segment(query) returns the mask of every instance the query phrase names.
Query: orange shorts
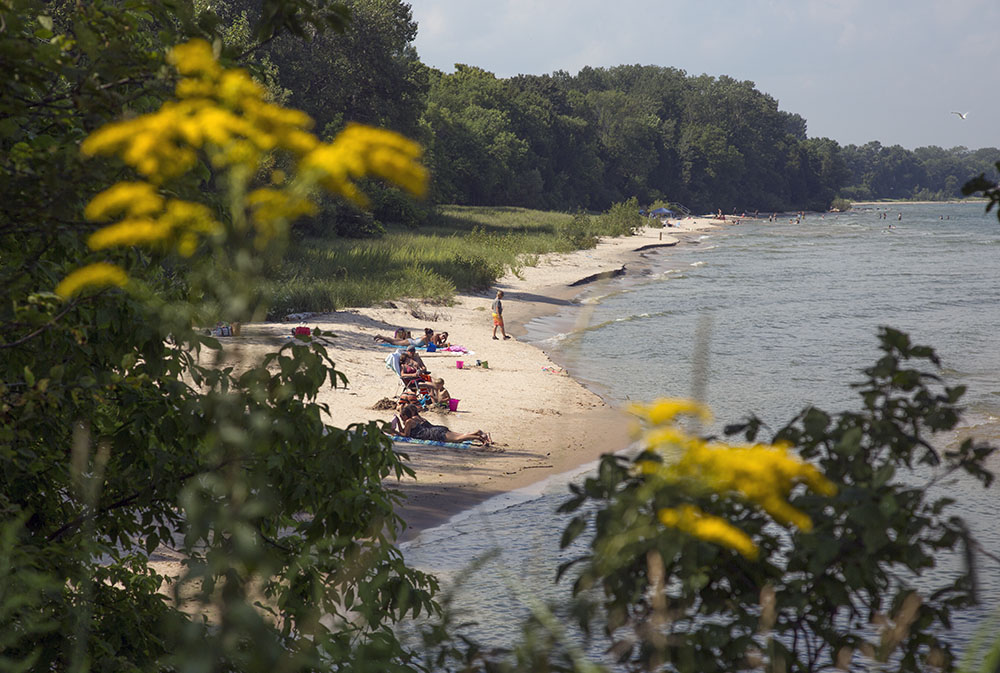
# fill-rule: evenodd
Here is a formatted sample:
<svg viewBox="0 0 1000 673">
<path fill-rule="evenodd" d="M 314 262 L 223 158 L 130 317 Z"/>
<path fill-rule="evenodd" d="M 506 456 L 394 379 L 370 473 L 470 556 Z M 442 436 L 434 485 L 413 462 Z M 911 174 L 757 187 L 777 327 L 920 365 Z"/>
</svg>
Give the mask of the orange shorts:
<svg viewBox="0 0 1000 673">
<path fill-rule="evenodd" d="M 493 320 L 493 325 L 496 326 L 503 327 L 504 325 L 502 315 L 495 313 L 492 314 Z"/>
</svg>

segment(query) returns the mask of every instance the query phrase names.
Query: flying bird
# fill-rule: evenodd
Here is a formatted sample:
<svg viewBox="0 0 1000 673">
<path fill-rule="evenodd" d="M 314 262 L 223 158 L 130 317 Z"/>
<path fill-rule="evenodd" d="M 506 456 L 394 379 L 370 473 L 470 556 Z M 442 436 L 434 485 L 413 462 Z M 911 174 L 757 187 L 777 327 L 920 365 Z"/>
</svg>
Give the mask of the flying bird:
<svg viewBox="0 0 1000 673">
<path fill-rule="evenodd" d="M 959 116 L 959 118 L 963 120 L 966 119 L 969 113 L 963 113 L 955 111 L 952 111 L 952 114 Z"/>
</svg>

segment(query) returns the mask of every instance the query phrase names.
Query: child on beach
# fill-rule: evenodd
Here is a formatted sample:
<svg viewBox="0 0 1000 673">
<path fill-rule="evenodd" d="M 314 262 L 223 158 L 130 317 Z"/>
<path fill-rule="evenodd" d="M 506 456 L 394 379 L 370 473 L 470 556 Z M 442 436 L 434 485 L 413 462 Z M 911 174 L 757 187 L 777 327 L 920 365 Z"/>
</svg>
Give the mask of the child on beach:
<svg viewBox="0 0 1000 673">
<path fill-rule="evenodd" d="M 431 396 L 436 406 L 441 407 L 444 409 L 450 409 L 449 402 L 451 398 L 450 394 L 444 387 L 444 379 L 439 377 L 432 380 L 433 386 L 431 390 Z"/>
<path fill-rule="evenodd" d="M 502 300 L 504 294 L 502 290 L 498 290 L 495 299 L 492 304 L 493 332 L 493 339 L 498 341 L 497 332 L 498 326 L 505 341 L 510 338 L 505 331 L 502 313 L 503 313 Z"/>
</svg>

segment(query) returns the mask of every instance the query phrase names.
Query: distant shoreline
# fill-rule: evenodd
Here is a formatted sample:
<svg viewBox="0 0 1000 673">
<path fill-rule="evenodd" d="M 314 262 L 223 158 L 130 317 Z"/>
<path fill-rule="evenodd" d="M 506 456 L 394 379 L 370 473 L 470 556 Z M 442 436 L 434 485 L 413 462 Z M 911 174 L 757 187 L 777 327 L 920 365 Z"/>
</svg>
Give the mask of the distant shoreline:
<svg viewBox="0 0 1000 673">
<path fill-rule="evenodd" d="M 943 205 L 973 203 L 987 203 L 989 200 L 983 197 L 970 197 L 963 199 L 956 199 L 940 201 L 893 200 L 867 201 L 851 201 L 852 207 L 857 206 L 899 205 L 907 204 L 918 205 Z"/>
</svg>

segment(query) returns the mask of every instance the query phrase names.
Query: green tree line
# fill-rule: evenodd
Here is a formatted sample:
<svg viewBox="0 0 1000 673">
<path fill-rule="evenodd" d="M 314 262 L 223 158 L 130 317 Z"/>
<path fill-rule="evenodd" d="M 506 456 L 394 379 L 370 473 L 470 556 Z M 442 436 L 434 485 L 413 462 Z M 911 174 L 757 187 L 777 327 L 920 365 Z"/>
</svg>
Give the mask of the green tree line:
<svg viewBox="0 0 1000 673">
<path fill-rule="evenodd" d="M 833 199 L 961 199 L 961 186 L 974 175 L 990 170 L 1000 150 L 926 147 L 913 150 L 871 142 L 860 147 L 807 136 L 807 119 L 779 108 L 778 101 L 749 82 L 725 76 L 691 75 L 673 67 L 630 65 L 504 78 L 471 64 L 457 64 L 451 74 L 424 65 L 412 45 L 419 29 L 407 3 L 399 1 L 348 0 L 353 28 L 343 34 L 327 33 L 307 42 L 288 35 L 266 45 L 255 54 L 274 66 L 279 87 L 292 92 L 290 102 L 313 115 L 321 129 L 333 132 L 349 121 L 379 124 L 418 139 L 427 148 L 432 202 L 484 206 L 513 206 L 568 211 L 583 209 L 600 211 L 635 196 L 640 203 L 675 202 L 700 212 L 811 210 L 828 210 Z M 417 223 L 421 214 L 381 191 L 374 208 L 376 219 Z M 349 213 L 328 211 L 326 224 L 350 232 Z M 251 4 L 230 0 L 229 16 L 252 10 Z"/>
</svg>

